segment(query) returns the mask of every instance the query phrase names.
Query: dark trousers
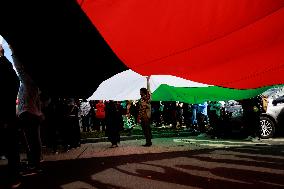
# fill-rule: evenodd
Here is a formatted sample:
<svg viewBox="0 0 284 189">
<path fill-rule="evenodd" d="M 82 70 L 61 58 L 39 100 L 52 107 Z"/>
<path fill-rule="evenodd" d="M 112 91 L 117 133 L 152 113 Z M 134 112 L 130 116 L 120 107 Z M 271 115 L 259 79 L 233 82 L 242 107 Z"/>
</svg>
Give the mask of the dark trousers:
<svg viewBox="0 0 284 189">
<path fill-rule="evenodd" d="M 70 133 L 69 137 L 70 141 L 69 144 L 70 142 L 71 147 L 79 147 L 80 145 L 80 130 L 79 121 L 78 117 L 74 117 L 70 116 L 68 119 L 68 123 L 67 124 L 69 128 L 68 128 Z"/>
<path fill-rule="evenodd" d="M 81 117 L 82 119 L 82 124 L 83 132 L 89 132 L 90 131 L 89 116 L 83 116 Z"/>
<path fill-rule="evenodd" d="M 8 125 L 5 126 L 1 125 L 0 128 L 0 134 L 1 152 L 7 157 L 8 161 L 8 167 L 7 171 L 4 176 L 9 180 L 13 180 L 12 181 L 17 179 L 21 176 L 19 175 L 20 163 L 19 144 L 19 134 L 15 121 L 11 121 Z M 5 179 L 0 179 L 1 180 L 5 181 L 3 180 Z"/>
<path fill-rule="evenodd" d="M 47 127 L 47 145 L 52 148 L 53 152 L 56 152 L 58 148 L 58 132 L 59 134 L 58 128 L 59 126 L 55 123 L 57 122 L 50 121 L 52 122 L 48 122 L 47 125 L 48 129 Z"/>
<path fill-rule="evenodd" d="M 154 111 L 156 112 L 152 113 L 152 121 L 156 123 L 156 126 L 160 126 L 161 124 L 161 115 L 160 111 Z"/>
<path fill-rule="evenodd" d="M 186 126 L 186 128 L 190 128 L 190 127 L 192 124 L 192 114 L 188 112 L 184 112 L 184 123 Z"/>
<path fill-rule="evenodd" d="M 260 115 L 257 113 L 253 112 L 249 112 L 244 115 L 244 120 L 246 124 L 246 132 L 248 136 L 259 137 L 260 137 Z"/>
<path fill-rule="evenodd" d="M 24 112 L 19 116 L 20 118 L 20 123 L 23 131 L 24 137 L 26 140 L 27 156 L 29 164 L 32 166 L 38 167 L 40 164 L 41 155 L 42 149 L 40 134 L 40 121 L 39 117 L 35 115 L 28 112 Z"/>
<path fill-rule="evenodd" d="M 106 135 L 108 138 L 108 139 L 112 144 L 113 145 L 118 145 L 116 144 L 120 142 L 120 127 L 121 126 L 117 125 L 118 120 L 112 121 L 108 121 L 107 119 L 106 131 Z"/>
<path fill-rule="evenodd" d="M 228 128 L 228 126 L 226 127 L 223 126 L 226 125 L 222 122 L 221 121 L 220 117 L 216 114 L 216 111 L 209 111 L 208 116 L 209 114 L 209 122 L 211 129 L 209 134 L 210 134 L 215 137 L 222 138 L 224 138 L 226 133 L 226 128 Z"/>
<path fill-rule="evenodd" d="M 102 131 L 105 131 L 106 127 L 105 124 L 106 126 L 105 119 L 103 118 L 97 118 L 97 122 L 96 122 L 98 130 L 100 130 L 100 126 L 102 126 Z"/>
<path fill-rule="evenodd" d="M 150 124 L 150 120 L 146 119 L 142 120 L 141 121 L 141 126 L 146 140 L 146 144 L 151 144 L 152 135 L 151 130 Z"/>
<path fill-rule="evenodd" d="M 203 113 L 198 113 L 197 116 L 198 126 L 199 130 L 201 133 L 205 133 L 206 132 L 206 128 L 205 127 L 207 123 L 207 115 L 201 114 Z"/>
<path fill-rule="evenodd" d="M 120 141 L 120 135 L 118 130 L 118 132 L 114 131 L 113 130 L 110 134 L 109 132 L 108 139 L 112 144 L 113 145 L 117 145 Z"/>
</svg>

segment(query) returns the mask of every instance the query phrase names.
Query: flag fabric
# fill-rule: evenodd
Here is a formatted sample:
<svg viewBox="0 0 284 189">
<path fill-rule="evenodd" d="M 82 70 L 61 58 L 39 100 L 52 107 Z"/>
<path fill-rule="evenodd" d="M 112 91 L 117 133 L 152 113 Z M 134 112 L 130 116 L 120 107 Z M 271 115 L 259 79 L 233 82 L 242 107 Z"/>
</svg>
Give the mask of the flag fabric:
<svg viewBox="0 0 284 189">
<path fill-rule="evenodd" d="M 269 91 L 268 89 L 276 89 L 278 86 L 269 86 L 260 88 L 252 89 L 237 89 L 227 88 L 215 86 L 199 83 L 173 76 L 167 75 L 152 75 L 149 80 L 150 86 L 150 90 L 152 93 L 152 101 L 177 101 L 184 102 L 192 104 L 198 103 L 202 103 L 206 101 L 217 101 L 238 100 L 251 98 L 263 93 Z M 113 100 L 117 101 L 132 100 L 138 100 L 140 97 L 140 88 L 145 87 L 146 89 L 147 83 L 146 76 L 143 76 L 130 69 L 117 74 L 101 83 L 98 88 L 87 100 Z"/>
<path fill-rule="evenodd" d="M 225 88 L 216 86 L 200 87 L 175 87 L 163 84 L 156 89 L 152 95 L 152 101 L 179 101 L 192 104 L 197 104 L 202 103 L 206 101 L 218 101 L 239 100 L 246 99 L 254 97 L 266 91 L 271 88 L 277 86 L 271 86 L 253 89 L 237 89 Z"/>
<path fill-rule="evenodd" d="M 97 89 L 93 94 L 93 95 L 88 98 L 88 100 L 113 100 L 117 101 L 130 100 L 138 100 L 140 97 L 140 88 L 144 87 L 145 89 L 147 86 L 147 81 L 146 76 L 143 76 L 137 73 L 132 70 L 127 70 L 117 74 L 101 83 Z M 152 75 L 149 80 L 150 86 L 150 91 L 153 92 L 162 84 L 167 84 L 171 86 L 180 87 L 206 87 L 209 85 L 186 80 L 178 77 L 167 75 Z"/>
<path fill-rule="evenodd" d="M 10 0 L 8 1 L 1 1 L 1 6 L 0 17 L 2 17 L 0 31 L 3 38 L 13 47 L 15 54 L 21 63 L 25 66 L 25 70 L 37 84 L 43 93 L 54 98 L 58 97 L 67 98 L 87 98 L 94 92 L 101 82 L 112 76 L 129 68 L 115 55 L 76 1 L 64 1 L 52 0 L 40 2 L 35 0 L 27 1 Z M 14 16 L 16 11 L 19 16 Z"/>
<path fill-rule="evenodd" d="M 66 1 L 51 0 L 43 2 L 10 0 L 1 2 L 0 16 L 4 18 L 1 23 L 0 34 L 11 44 L 19 59 L 25 67 L 28 73 L 38 85 L 43 92 L 51 96 L 73 97 L 86 98 L 94 92 L 101 82 L 128 68 L 144 76 L 153 75 L 170 75 L 201 83 L 232 88 L 246 89 L 267 86 L 284 83 L 284 7 L 284 0 L 220 0 L 216 1 L 208 0 L 158 0 L 144 1 L 122 0 L 88 0 Z M 14 17 L 15 10 L 20 16 Z"/>
<path fill-rule="evenodd" d="M 220 0 L 216 1 L 208 0 L 158 0 L 146 1 L 118 0 L 114 1 L 104 0 L 97 1 L 89 0 L 78 0 L 78 3 L 117 56 L 131 69 L 143 75 L 153 75 L 157 74 L 172 75 L 203 83 L 232 88 L 254 88 L 284 83 L 284 0 Z"/>
</svg>

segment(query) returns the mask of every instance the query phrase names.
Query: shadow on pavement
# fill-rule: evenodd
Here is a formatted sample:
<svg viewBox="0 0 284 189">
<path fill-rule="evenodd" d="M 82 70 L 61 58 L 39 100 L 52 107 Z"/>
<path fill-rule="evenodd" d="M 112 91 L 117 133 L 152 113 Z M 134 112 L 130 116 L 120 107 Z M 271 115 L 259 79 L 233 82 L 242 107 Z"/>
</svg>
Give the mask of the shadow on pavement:
<svg viewBox="0 0 284 189">
<path fill-rule="evenodd" d="M 274 146 L 256 146 L 221 149 L 208 149 L 150 154 L 142 154 L 82 159 L 57 161 L 43 162 L 43 167 L 44 171 L 41 175 L 23 178 L 23 188 L 32 189 L 77 189 L 100 188 L 106 189 L 129 188 L 189 188 L 194 187 L 210 189 L 224 188 L 228 189 L 241 188 L 259 189 L 262 188 L 284 188 L 284 145 L 276 145 Z M 3 166 L 0 170 L 3 171 Z"/>
</svg>

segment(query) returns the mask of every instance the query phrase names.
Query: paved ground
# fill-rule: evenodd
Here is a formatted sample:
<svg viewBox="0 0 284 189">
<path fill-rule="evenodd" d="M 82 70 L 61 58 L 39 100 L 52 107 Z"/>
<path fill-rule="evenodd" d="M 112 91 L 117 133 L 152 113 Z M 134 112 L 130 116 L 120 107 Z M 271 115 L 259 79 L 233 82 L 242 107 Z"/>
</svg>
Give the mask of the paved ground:
<svg viewBox="0 0 284 189">
<path fill-rule="evenodd" d="M 76 189 L 111 188 L 115 189 L 119 188 L 152 189 L 161 188 L 165 189 L 170 188 L 197 188 L 216 189 L 224 188 L 228 189 L 241 188 L 255 188 L 259 189 L 284 188 L 284 138 L 255 141 L 218 140 L 194 137 L 181 137 L 177 138 L 159 138 L 153 139 L 153 147 L 141 147 L 145 140 L 138 140 L 122 141 L 118 148 L 109 148 L 111 143 L 105 142 L 84 144 L 80 148 L 74 149 L 66 153 L 52 154 L 45 154 L 43 164 L 44 172 L 40 175 L 29 177 L 25 177 L 23 181 L 23 188 L 32 189 Z"/>
</svg>

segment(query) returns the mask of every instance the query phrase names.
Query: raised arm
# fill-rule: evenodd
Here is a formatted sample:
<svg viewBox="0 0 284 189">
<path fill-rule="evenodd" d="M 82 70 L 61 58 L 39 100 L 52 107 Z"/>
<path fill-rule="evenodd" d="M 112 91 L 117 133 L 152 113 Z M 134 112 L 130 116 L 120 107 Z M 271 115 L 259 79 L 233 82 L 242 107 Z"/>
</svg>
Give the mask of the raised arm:
<svg viewBox="0 0 284 189">
<path fill-rule="evenodd" d="M 9 45 L 10 50 L 11 48 L 12 56 L 11 54 L 14 64 L 14 65 L 16 69 L 20 79 L 23 83 L 27 83 L 32 82 L 32 80 L 28 74 L 26 74 L 23 64 L 21 63 L 15 55 L 12 47 Z"/>
<path fill-rule="evenodd" d="M 150 83 L 150 76 L 145 77 L 147 78 L 147 89 L 149 93 L 150 97 L 149 95 L 150 100 L 149 98 L 150 102 L 152 100 L 151 97 Z"/>
<path fill-rule="evenodd" d="M 13 69 L 12 63 L 8 60 L 4 54 L 4 50 L 1 44 L 0 45 L 0 54 L 1 62 L 10 68 Z"/>
</svg>

